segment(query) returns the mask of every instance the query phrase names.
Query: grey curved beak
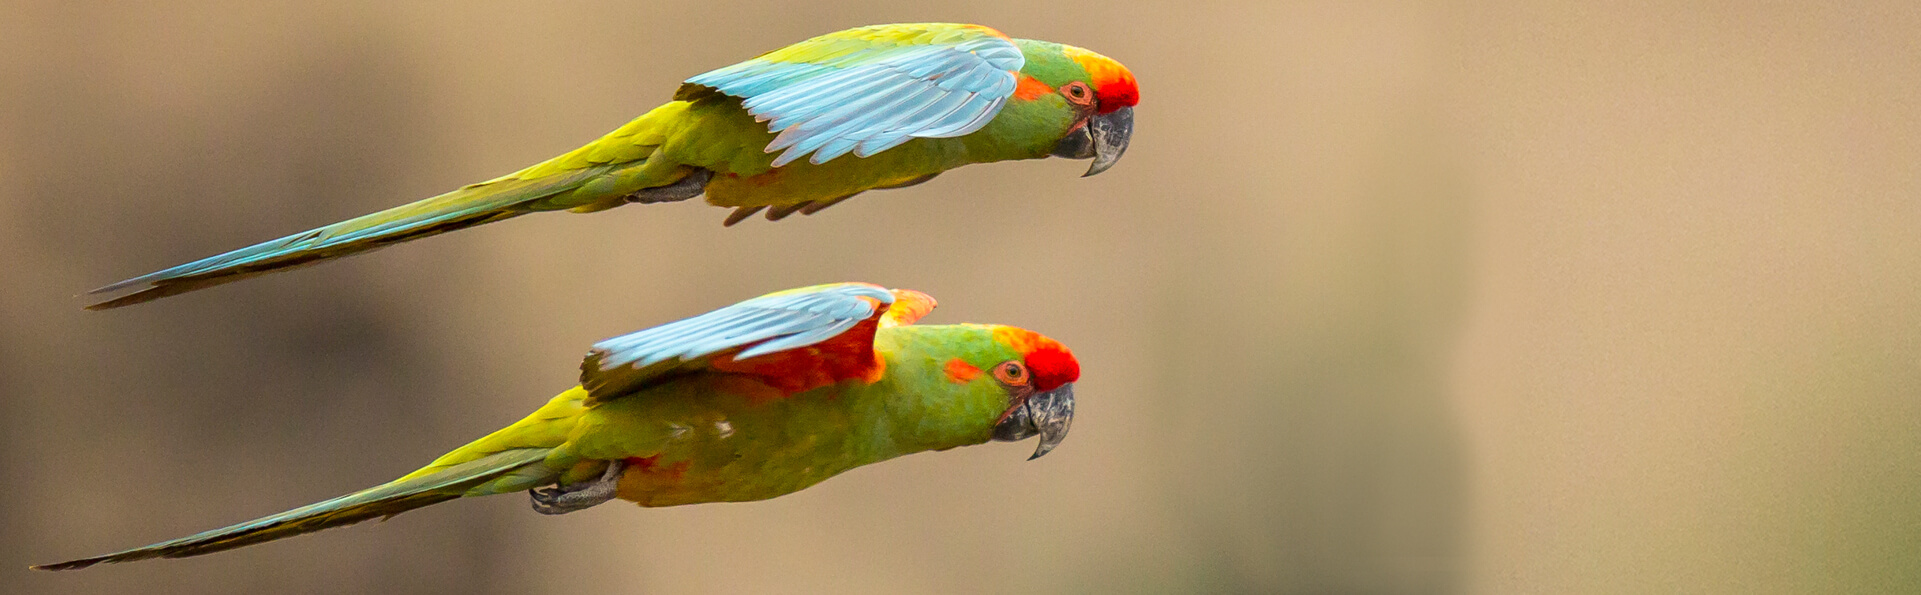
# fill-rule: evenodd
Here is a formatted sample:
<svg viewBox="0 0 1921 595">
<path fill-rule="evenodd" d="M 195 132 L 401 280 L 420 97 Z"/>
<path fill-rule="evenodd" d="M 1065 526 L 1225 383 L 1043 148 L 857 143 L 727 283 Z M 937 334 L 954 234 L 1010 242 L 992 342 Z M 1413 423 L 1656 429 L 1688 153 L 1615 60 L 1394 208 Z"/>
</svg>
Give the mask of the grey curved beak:
<svg viewBox="0 0 1921 595">
<path fill-rule="evenodd" d="M 1074 412 L 1073 384 L 1069 383 L 1050 391 L 1033 395 L 1013 411 L 995 427 L 994 441 L 1019 441 L 1036 435 L 1040 436 L 1039 444 L 1029 460 L 1038 458 L 1050 452 L 1064 440 L 1070 429 Z"/>
<path fill-rule="evenodd" d="M 1094 160 L 1083 177 L 1093 176 L 1112 168 L 1120 159 L 1128 147 L 1133 129 L 1134 113 L 1132 107 L 1126 107 L 1104 115 L 1098 115 L 1091 118 L 1087 126 L 1090 131 L 1094 152 Z"/>
<path fill-rule="evenodd" d="M 1096 175 L 1113 167 L 1125 152 L 1129 144 L 1133 127 L 1133 107 L 1128 107 L 1103 115 L 1097 115 L 1088 119 L 1087 123 L 1058 142 L 1050 155 L 1072 159 L 1094 159 L 1084 177 Z"/>
</svg>

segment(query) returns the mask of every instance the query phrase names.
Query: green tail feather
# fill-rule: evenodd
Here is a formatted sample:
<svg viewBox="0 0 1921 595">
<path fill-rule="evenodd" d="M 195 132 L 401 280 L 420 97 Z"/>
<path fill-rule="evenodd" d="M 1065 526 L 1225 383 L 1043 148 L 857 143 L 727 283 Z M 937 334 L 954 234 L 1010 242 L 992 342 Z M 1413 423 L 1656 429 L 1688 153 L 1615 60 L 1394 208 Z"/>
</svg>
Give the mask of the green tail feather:
<svg viewBox="0 0 1921 595">
<path fill-rule="evenodd" d="M 495 484 L 507 484 L 520 489 L 552 481 L 554 474 L 541 464 L 552 450 L 547 448 L 523 448 L 499 452 L 418 476 L 413 476 L 348 495 L 259 519 L 174 540 L 116 553 L 33 567 L 38 570 L 74 570 L 102 563 L 114 563 L 156 558 L 175 558 L 201 555 L 385 517 L 463 496 L 502 493 Z"/>
<path fill-rule="evenodd" d="M 578 207 L 568 201 L 574 189 L 615 167 L 597 166 L 528 179 L 506 178 L 469 186 L 442 195 L 203 259 L 109 285 L 89 292 L 93 294 L 111 293 L 145 285 L 135 292 L 89 305 L 90 311 L 118 308 L 265 274 L 365 252 L 385 246 L 506 219 L 537 211 Z"/>
</svg>

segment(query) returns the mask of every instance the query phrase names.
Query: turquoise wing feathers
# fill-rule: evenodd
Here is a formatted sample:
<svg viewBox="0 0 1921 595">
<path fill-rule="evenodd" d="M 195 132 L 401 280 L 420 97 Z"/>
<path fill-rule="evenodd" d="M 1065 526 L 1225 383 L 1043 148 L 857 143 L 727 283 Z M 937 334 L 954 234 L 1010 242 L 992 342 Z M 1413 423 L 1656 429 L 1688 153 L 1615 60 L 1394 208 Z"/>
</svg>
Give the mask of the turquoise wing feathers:
<svg viewBox="0 0 1921 595">
<path fill-rule="evenodd" d="M 884 312 L 897 298 L 887 289 L 863 283 L 842 283 L 798 289 L 758 297 L 708 313 L 595 343 L 582 365 L 581 384 L 594 399 L 609 399 L 632 391 L 659 377 L 703 367 L 706 361 L 729 350 L 740 349 L 733 359 L 744 359 L 814 345 L 833 338 Z"/>
<path fill-rule="evenodd" d="M 978 25 L 926 24 L 863 27 L 818 37 L 750 60 L 689 78 L 686 82 L 742 99 L 744 108 L 778 135 L 766 151 L 785 151 L 772 162 L 777 168 L 812 153 L 811 163 L 820 164 L 849 153 L 864 158 L 917 138 L 949 138 L 973 133 L 992 121 L 1015 91 L 1025 58 L 1019 48 L 1000 32 Z"/>
</svg>

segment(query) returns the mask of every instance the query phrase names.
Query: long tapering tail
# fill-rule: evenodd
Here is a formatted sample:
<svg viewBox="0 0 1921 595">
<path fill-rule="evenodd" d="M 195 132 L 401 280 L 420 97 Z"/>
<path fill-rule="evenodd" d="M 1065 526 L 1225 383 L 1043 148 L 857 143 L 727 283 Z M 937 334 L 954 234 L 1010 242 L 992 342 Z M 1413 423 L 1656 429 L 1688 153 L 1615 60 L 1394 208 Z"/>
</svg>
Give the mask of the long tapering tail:
<svg viewBox="0 0 1921 595">
<path fill-rule="evenodd" d="M 669 130 L 685 121 L 690 104 L 679 100 L 662 105 L 589 144 L 507 176 L 457 189 L 445 194 L 155 272 L 93 290 L 90 295 L 121 294 L 87 306 L 92 310 L 119 308 L 265 274 L 365 252 L 398 243 L 532 213 L 553 210 L 598 211 L 630 202 L 665 202 L 688 199 L 701 193 L 711 172 L 654 156 Z"/>
<path fill-rule="evenodd" d="M 525 418 L 446 454 L 422 468 L 386 484 L 267 517 L 148 546 L 105 555 L 36 566 L 40 570 L 74 570 L 102 563 L 196 556 L 390 516 L 451 499 L 524 491 L 568 479 L 565 473 L 587 476 L 603 472 L 607 464 L 584 464 L 576 457 L 565 453 L 564 445 L 568 432 L 585 408 L 586 391 L 578 386 L 559 394 Z"/>
<path fill-rule="evenodd" d="M 94 295 L 119 292 L 138 287 L 136 291 L 87 306 L 91 310 L 119 308 L 265 274 L 365 252 L 390 245 L 501 220 L 540 210 L 570 208 L 571 192 L 590 179 L 608 173 L 612 166 L 599 166 L 526 179 L 511 176 L 465 187 L 442 195 L 240 249 L 115 283 L 89 292 Z"/>
<path fill-rule="evenodd" d="M 461 497 L 519 491 L 551 481 L 555 474 L 542 464 L 552 448 L 521 448 L 498 452 L 466 462 L 416 474 L 377 487 L 248 522 L 122 552 L 32 567 L 38 570 L 76 570 L 97 564 L 124 562 L 155 558 L 177 558 L 206 554 L 352 524 L 371 519 L 396 515 L 402 512 Z"/>
</svg>

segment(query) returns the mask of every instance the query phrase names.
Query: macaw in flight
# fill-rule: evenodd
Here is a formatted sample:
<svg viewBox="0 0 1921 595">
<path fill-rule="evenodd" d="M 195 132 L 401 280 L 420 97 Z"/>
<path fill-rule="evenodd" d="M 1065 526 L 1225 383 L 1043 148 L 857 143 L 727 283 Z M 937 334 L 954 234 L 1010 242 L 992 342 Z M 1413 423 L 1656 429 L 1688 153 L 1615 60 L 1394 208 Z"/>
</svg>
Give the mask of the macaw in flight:
<svg viewBox="0 0 1921 595">
<path fill-rule="evenodd" d="M 90 292 L 111 295 L 88 309 L 118 308 L 534 212 L 553 211 L 595 212 L 627 204 L 681 201 L 705 194 L 708 204 L 733 209 L 724 224 L 731 225 L 765 209 L 767 220 L 814 213 L 866 191 L 911 186 L 963 165 L 1053 156 L 1093 160 L 1086 176 L 1112 168 L 1129 145 L 1138 91 L 1134 76 L 1121 64 L 1089 50 L 1051 42 L 1011 38 L 989 27 L 959 24 L 896 24 L 861 27 L 824 35 L 687 79 L 671 100 L 586 146 L 514 173 L 437 196 L 122 281 Z"/>
<path fill-rule="evenodd" d="M 1033 459 L 1052 451 L 1069 432 L 1080 365 L 1066 346 L 1030 330 L 998 325 L 911 326 L 936 305 L 925 293 L 844 282 L 773 293 L 687 319 L 599 342 L 583 360 L 580 385 L 559 394 L 529 416 L 387 484 L 264 518 L 126 551 L 34 567 L 43 570 L 72 570 L 103 563 L 206 554 L 384 517 L 454 499 L 528 491 L 535 511 L 548 514 L 574 512 L 617 498 L 648 507 L 761 500 L 796 492 L 849 469 L 919 452 L 1039 436 Z"/>
</svg>

